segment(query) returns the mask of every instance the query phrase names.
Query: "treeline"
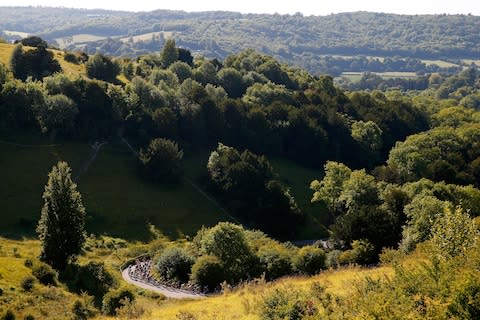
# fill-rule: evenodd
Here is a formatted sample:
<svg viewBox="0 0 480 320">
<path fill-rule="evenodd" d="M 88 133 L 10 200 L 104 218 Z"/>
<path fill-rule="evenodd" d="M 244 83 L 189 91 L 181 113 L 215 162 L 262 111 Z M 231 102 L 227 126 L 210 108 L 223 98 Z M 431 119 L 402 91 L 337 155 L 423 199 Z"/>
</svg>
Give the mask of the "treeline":
<svg viewBox="0 0 480 320">
<path fill-rule="evenodd" d="M 128 55 L 133 56 L 163 46 L 163 39 L 154 39 L 140 43 L 126 43 L 113 39 L 117 36 L 131 36 L 153 32 L 173 32 L 178 44 L 208 57 L 223 59 L 230 53 L 244 50 L 248 47 L 288 62 L 305 68 L 314 73 L 338 72 L 339 69 L 317 64 L 320 57 L 326 55 L 346 55 L 395 56 L 436 59 L 441 58 L 476 58 L 480 52 L 480 39 L 476 32 L 480 25 L 480 17 L 465 15 L 456 15 L 412 16 L 364 12 L 336 14 L 327 16 L 277 15 L 260 15 L 225 12 L 214 12 L 192 13 L 159 10 L 151 12 L 132 13 L 97 10 L 82 10 L 51 8 L 26 8 L 12 7 L 2 9 L 0 16 L 0 29 L 22 31 L 40 35 L 51 42 L 60 37 L 69 37 L 76 34 L 91 34 L 113 38 L 100 41 L 88 47 L 89 53 L 93 53 L 98 50 L 105 54 Z"/>
<path fill-rule="evenodd" d="M 316 78 L 301 70 L 288 67 L 267 56 L 250 51 L 230 56 L 224 61 L 201 59 L 193 61 L 188 51 L 179 50 L 172 40 L 159 55 L 148 55 L 135 60 L 121 59 L 112 62 L 110 58 L 99 55 L 91 56 L 86 63 L 88 76 L 110 81 L 121 71 L 129 80 L 128 84 L 121 86 L 102 81 L 68 77 L 61 73 L 43 78 L 42 82 L 7 80 L 2 86 L 2 131 L 14 130 L 28 125 L 33 128 L 86 138 L 108 137 L 119 130 L 143 146 L 147 146 L 152 138 L 161 137 L 177 141 L 183 146 L 195 148 L 216 146 L 218 142 L 241 149 L 248 149 L 257 153 L 285 157 L 306 165 L 320 167 L 326 159 L 345 162 L 354 167 L 371 166 L 385 158 L 395 141 L 402 140 L 409 135 L 427 129 L 428 120 L 425 114 L 406 102 L 400 104 L 382 97 L 376 98 L 368 94 L 356 93 L 349 96 L 334 86 L 331 77 Z M 352 125 L 360 126 L 371 120 L 380 131 L 378 136 L 380 147 L 372 148 L 366 140 L 371 138 L 365 135 L 352 136 Z M 49 103 L 60 104 L 60 100 L 66 103 L 60 108 L 48 107 Z M 19 109 L 19 101 L 25 101 Z M 354 156 L 360 153 L 365 157 Z"/>
<path fill-rule="evenodd" d="M 423 75 L 427 73 L 440 72 L 456 73 L 461 70 L 460 66 L 456 67 L 442 68 L 435 64 L 427 64 L 418 59 L 413 58 L 389 57 L 382 58 L 374 57 L 356 56 L 352 57 L 330 56 L 323 56 L 318 58 L 317 67 L 320 70 L 325 70 L 322 72 L 336 77 L 340 76 L 343 72 L 370 72 L 374 73 L 379 72 L 414 72 L 419 75 Z"/>
</svg>

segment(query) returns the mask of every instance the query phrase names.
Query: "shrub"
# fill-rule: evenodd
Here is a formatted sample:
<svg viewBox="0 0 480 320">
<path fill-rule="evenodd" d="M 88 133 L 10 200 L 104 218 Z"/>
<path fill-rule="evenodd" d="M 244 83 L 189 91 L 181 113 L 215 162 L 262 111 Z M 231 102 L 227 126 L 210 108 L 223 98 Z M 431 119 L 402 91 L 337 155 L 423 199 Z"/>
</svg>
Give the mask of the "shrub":
<svg viewBox="0 0 480 320">
<path fill-rule="evenodd" d="M 21 285 L 21 287 L 26 291 L 31 291 L 33 288 L 35 280 L 35 278 L 31 276 L 27 276 L 22 280 Z"/>
<path fill-rule="evenodd" d="M 351 243 L 352 248 L 350 251 L 350 256 L 351 262 L 356 263 L 361 265 L 365 265 L 370 264 L 376 262 L 377 258 L 376 251 L 375 247 L 367 240 L 355 240 Z"/>
<path fill-rule="evenodd" d="M 110 288 L 115 285 L 114 277 L 106 270 L 104 263 L 90 262 L 84 266 L 70 265 L 67 269 L 65 277 L 68 278 L 68 284 L 72 290 L 78 293 L 83 291 L 96 298 L 96 302 L 100 305 L 101 299 Z"/>
<path fill-rule="evenodd" d="M 135 297 L 133 293 L 129 289 L 123 288 L 119 288 L 121 289 L 112 290 L 105 294 L 103 298 L 102 305 L 102 313 L 109 315 L 115 315 L 117 309 L 123 307 L 125 301 L 133 301 Z"/>
<path fill-rule="evenodd" d="M 208 256 L 203 256 L 197 259 L 191 270 L 191 278 L 193 282 L 197 284 L 203 288 L 206 287 L 210 291 L 214 291 L 225 278 L 224 269 L 222 263 L 216 256 Z"/>
<path fill-rule="evenodd" d="M 51 267 L 45 263 L 41 263 L 35 266 L 34 266 L 32 270 L 32 274 L 39 280 L 39 282 L 45 285 L 56 285 L 57 274 L 55 270 Z"/>
<path fill-rule="evenodd" d="M 325 268 L 325 262 L 326 256 L 324 250 L 317 247 L 311 246 L 306 246 L 301 248 L 298 253 L 294 260 L 294 264 L 296 269 L 302 273 L 312 275 L 318 273 L 321 269 Z"/>
<path fill-rule="evenodd" d="M 2 315 L 1 320 L 15 320 L 16 318 L 13 312 L 9 309 Z"/>
<path fill-rule="evenodd" d="M 189 274 L 194 263 L 194 259 L 184 250 L 176 247 L 172 247 L 165 250 L 159 257 L 156 264 L 156 268 L 159 275 L 163 278 L 167 280 L 173 280 L 181 282 L 187 282 L 189 278 Z"/>
<path fill-rule="evenodd" d="M 313 316 L 317 311 L 312 302 L 312 301 L 303 296 L 300 292 L 293 290 L 282 290 L 276 289 L 265 296 L 262 300 L 260 308 L 261 319 L 268 320 L 277 320 L 281 319 L 298 320 L 303 319 L 309 316 Z"/>
<path fill-rule="evenodd" d="M 152 140 L 146 150 L 141 150 L 139 156 L 141 167 L 141 169 L 146 177 L 154 181 L 161 182 L 176 182 L 181 178 L 183 171 L 181 164 L 181 161 L 183 157 L 183 151 L 179 149 L 178 144 L 171 140 L 160 138 Z"/>
<path fill-rule="evenodd" d="M 221 222 L 214 227 L 206 231 L 203 235 L 201 241 L 201 249 L 202 253 L 218 257 L 224 266 L 226 276 L 228 281 L 232 283 L 237 282 L 242 279 L 246 279 L 258 276 L 261 272 L 259 265 L 258 257 L 255 256 L 246 239 L 244 229 L 240 226 L 226 222 Z"/>
<path fill-rule="evenodd" d="M 326 267 L 331 268 L 337 268 L 341 263 L 341 259 L 340 259 L 342 252 L 339 250 L 332 250 L 326 254 L 326 262 L 325 260 Z"/>
<path fill-rule="evenodd" d="M 64 55 L 64 60 L 71 63 L 78 64 L 79 62 L 75 54 L 74 54 L 70 52 L 65 52 Z"/>
<path fill-rule="evenodd" d="M 291 260 L 287 252 L 275 247 L 271 248 L 269 247 L 267 248 L 262 248 L 259 253 L 259 258 L 265 272 L 265 276 L 267 280 L 272 280 L 288 274 L 292 273 L 292 265 Z"/>
<path fill-rule="evenodd" d="M 22 319 L 27 320 L 35 320 L 35 317 L 33 315 L 29 314 L 23 317 L 25 318 Z"/>
<path fill-rule="evenodd" d="M 33 264 L 33 261 L 30 259 L 25 259 L 24 264 L 27 268 L 32 268 Z"/>
<path fill-rule="evenodd" d="M 73 319 L 74 320 L 85 320 L 95 315 L 95 310 L 93 306 L 93 298 L 87 295 L 81 295 L 85 298 L 81 300 L 80 299 L 75 301 L 72 307 Z"/>
</svg>

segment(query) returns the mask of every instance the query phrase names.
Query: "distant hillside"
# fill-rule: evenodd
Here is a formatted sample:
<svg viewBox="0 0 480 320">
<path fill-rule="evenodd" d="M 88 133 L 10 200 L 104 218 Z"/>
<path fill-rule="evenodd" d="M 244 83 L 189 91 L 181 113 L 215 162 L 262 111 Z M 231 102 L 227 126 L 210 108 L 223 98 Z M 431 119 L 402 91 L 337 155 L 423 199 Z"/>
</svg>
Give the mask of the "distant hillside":
<svg viewBox="0 0 480 320">
<path fill-rule="evenodd" d="M 166 38 L 175 37 L 177 44 L 209 57 L 223 58 L 228 54 L 250 48 L 272 55 L 280 59 L 306 68 L 313 72 L 324 72 L 317 62 L 322 55 L 345 55 L 398 56 L 428 59 L 445 59 L 476 58 L 480 53 L 480 17 L 468 15 L 432 15 L 414 16 L 361 12 L 336 14 L 327 16 L 245 14 L 230 12 L 213 12 L 191 13 L 162 10 L 136 13 L 100 10 L 30 7 L 2 7 L 0 11 L 0 29 L 8 40 L 23 37 L 25 33 L 39 35 L 51 43 L 70 49 L 81 49 L 91 53 L 97 51 L 109 54 L 134 56 L 160 50 Z"/>
</svg>

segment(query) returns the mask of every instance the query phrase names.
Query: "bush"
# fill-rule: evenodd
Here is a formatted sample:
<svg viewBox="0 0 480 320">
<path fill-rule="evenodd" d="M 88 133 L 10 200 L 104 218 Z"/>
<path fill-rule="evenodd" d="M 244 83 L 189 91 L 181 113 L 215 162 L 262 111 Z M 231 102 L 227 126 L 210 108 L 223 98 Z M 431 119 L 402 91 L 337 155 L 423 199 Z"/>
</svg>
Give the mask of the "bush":
<svg viewBox="0 0 480 320">
<path fill-rule="evenodd" d="M 193 282 L 197 284 L 203 288 L 206 287 L 210 291 L 214 291 L 225 278 L 225 275 L 223 265 L 220 260 L 216 256 L 202 256 L 196 261 L 191 270 L 191 278 Z"/>
<path fill-rule="evenodd" d="M 89 58 L 86 64 L 86 68 L 87 76 L 91 78 L 94 78 L 106 81 L 113 82 L 117 79 L 116 78 L 120 71 L 120 69 L 117 63 L 113 62 L 110 58 L 97 53 Z"/>
<path fill-rule="evenodd" d="M 261 319 L 268 320 L 278 320 L 282 319 L 297 320 L 303 319 L 309 316 L 313 316 L 317 311 L 312 302 L 305 297 L 300 292 L 293 290 L 282 290 L 276 289 L 265 296 L 262 301 L 260 309 Z"/>
<path fill-rule="evenodd" d="M 178 144 L 170 140 L 161 138 L 157 138 L 152 140 L 146 150 L 141 150 L 139 156 L 142 171 L 145 176 L 153 181 L 162 182 L 177 182 L 181 177 L 183 172 L 182 171 L 181 161 L 183 157 L 183 151 L 179 149 Z"/>
<path fill-rule="evenodd" d="M 245 236 L 245 230 L 240 226 L 226 222 L 221 222 L 214 227 L 204 232 L 201 241 L 201 253 L 209 255 L 213 255 L 219 258 L 224 267 L 225 271 L 226 280 L 231 283 L 235 283 L 239 281 L 255 277 L 261 274 L 258 258 L 252 251 Z"/>
<path fill-rule="evenodd" d="M 262 248 L 259 253 L 259 258 L 265 272 L 265 276 L 267 280 L 272 280 L 292 273 L 292 263 L 287 251 L 283 252 L 281 249 L 273 247 L 273 248 L 267 247 L 269 248 Z"/>
<path fill-rule="evenodd" d="M 79 293 L 83 291 L 95 297 L 97 305 L 100 305 L 101 299 L 110 288 L 115 285 L 114 278 L 106 269 L 103 263 L 94 262 L 90 262 L 84 266 L 70 265 L 67 269 L 65 277 L 68 279 L 68 285 L 72 291 Z"/>
<path fill-rule="evenodd" d="M 27 276 L 22 280 L 21 285 L 21 287 L 26 291 L 30 291 L 32 290 L 34 286 L 35 278 L 31 276 Z"/>
<path fill-rule="evenodd" d="M 33 315 L 29 314 L 25 316 L 24 315 L 24 320 L 35 320 L 35 317 Z"/>
<path fill-rule="evenodd" d="M 56 285 L 57 275 L 56 271 L 51 267 L 45 263 L 41 263 L 35 266 L 34 266 L 32 270 L 32 274 L 39 280 L 39 282 L 45 285 Z"/>
<path fill-rule="evenodd" d="M 2 315 L 1 320 L 15 320 L 16 318 L 13 312 L 9 309 Z"/>
<path fill-rule="evenodd" d="M 119 288 L 121 289 L 112 290 L 107 293 L 103 298 L 102 305 L 102 313 L 109 315 L 115 315 L 117 309 L 123 307 L 125 301 L 133 301 L 135 297 L 133 293 L 129 289 L 123 288 Z"/>
<path fill-rule="evenodd" d="M 64 55 L 64 60 L 71 63 L 76 64 L 80 63 L 79 62 L 75 54 L 74 54 L 70 52 L 65 52 Z"/>
<path fill-rule="evenodd" d="M 76 300 L 72 306 L 73 320 L 85 320 L 89 318 L 94 316 L 95 312 L 95 310 L 93 307 L 93 298 L 90 297 L 90 299 Z"/>
<path fill-rule="evenodd" d="M 294 266 L 299 272 L 311 275 L 318 273 L 321 269 L 325 268 L 325 264 L 326 256 L 324 250 L 317 247 L 311 246 L 306 246 L 301 248 L 298 253 L 294 260 Z"/>
<path fill-rule="evenodd" d="M 25 259 L 24 264 L 27 268 L 32 268 L 33 266 L 33 261 L 30 259 Z"/>
<path fill-rule="evenodd" d="M 168 280 L 172 280 L 182 282 L 188 282 L 189 276 L 194 260 L 185 250 L 176 247 L 172 247 L 167 249 L 161 254 L 157 260 L 156 267 L 158 273 L 163 279 Z"/>
<path fill-rule="evenodd" d="M 362 265 L 365 265 L 373 263 L 377 261 L 376 248 L 367 240 L 354 240 L 351 244 L 352 248 L 350 251 L 350 262 L 355 263 Z"/>
<path fill-rule="evenodd" d="M 340 266 L 341 264 L 341 259 L 340 259 L 342 252 L 339 250 L 332 250 L 326 254 L 326 261 L 325 263 L 327 268 L 336 268 Z"/>
</svg>

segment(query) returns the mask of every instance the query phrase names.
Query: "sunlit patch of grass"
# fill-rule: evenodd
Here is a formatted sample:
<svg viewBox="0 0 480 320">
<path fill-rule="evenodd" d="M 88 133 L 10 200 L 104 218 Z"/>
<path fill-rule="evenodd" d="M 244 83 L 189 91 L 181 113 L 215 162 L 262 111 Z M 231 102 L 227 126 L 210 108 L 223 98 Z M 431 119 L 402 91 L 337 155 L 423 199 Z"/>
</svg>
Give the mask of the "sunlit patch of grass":
<svg viewBox="0 0 480 320">
<path fill-rule="evenodd" d="M 79 75 L 85 75 L 86 73 L 84 64 L 76 64 L 68 62 L 64 60 L 64 52 L 62 51 L 50 49 L 54 56 L 54 57 L 59 63 L 64 73 L 68 74 Z M 15 45 L 11 44 L 4 43 L 0 43 L 0 63 L 4 64 L 8 68 L 9 68 L 11 56 Z M 25 47 L 26 51 L 27 50 L 32 48 Z"/>
<path fill-rule="evenodd" d="M 374 279 L 384 279 L 390 277 L 393 273 L 392 267 L 383 267 L 367 269 L 356 267 L 347 267 L 343 269 L 322 272 L 321 274 L 311 277 L 289 277 L 281 279 L 271 283 L 264 283 L 248 284 L 238 289 L 201 300 L 185 301 L 165 300 L 167 301 L 157 303 L 158 306 L 152 307 L 150 316 L 145 317 L 145 319 L 178 319 L 177 315 L 183 312 L 193 314 L 197 320 L 218 319 L 233 319 L 252 320 L 260 319 L 258 312 L 259 305 L 263 296 L 275 289 L 286 290 L 310 290 L 313 283 L 317 282 L 326 288 L 327 292 L 340 296 L 347 297 L 351 292 L 354 282 L 359 281 L 367 277 Z"/>
</svg>

